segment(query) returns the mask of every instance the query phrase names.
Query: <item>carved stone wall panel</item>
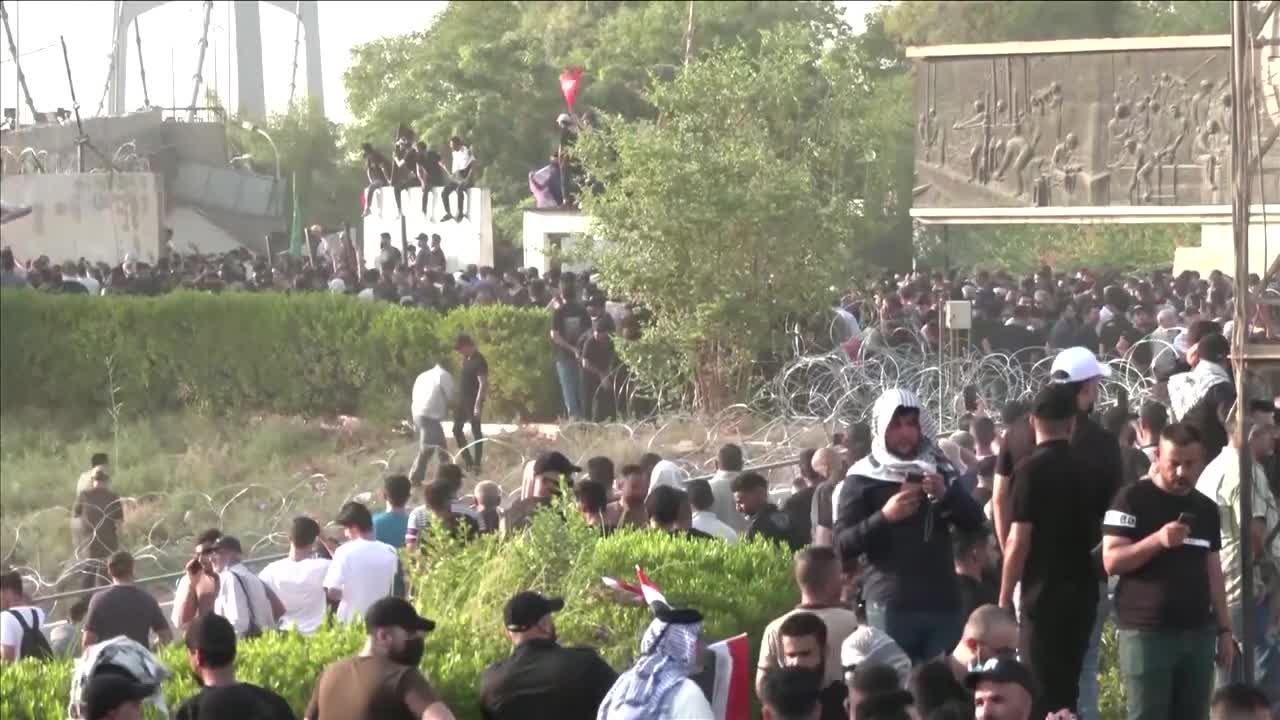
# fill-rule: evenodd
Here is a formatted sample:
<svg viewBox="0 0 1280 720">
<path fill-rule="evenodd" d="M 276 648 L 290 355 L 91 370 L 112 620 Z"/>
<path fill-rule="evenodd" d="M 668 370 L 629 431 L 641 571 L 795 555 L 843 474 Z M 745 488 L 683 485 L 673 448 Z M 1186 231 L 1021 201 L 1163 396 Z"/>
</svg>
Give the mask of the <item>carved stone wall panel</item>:
<svg viewBox="0 0 1280 720">
<path fill-rule="evenodd" d="M 1231 202 L 1230 130 L 1234 105 L 1229 86 L 1230 50 L 1194 48 L 924 58 L 916 61 L 914 86 L 915 172 L 913 207 L 920 209 L 1051 207 L 1075 208 L 1222 205 Z M 1254 202 L 1275 202 L 1280 196 L 1280 153 L 1270 152 L 1278 130 L 1268 114 L 1261 112 L 1258 143 L 1264 150 L 1254 186 Z"/>
</svg>

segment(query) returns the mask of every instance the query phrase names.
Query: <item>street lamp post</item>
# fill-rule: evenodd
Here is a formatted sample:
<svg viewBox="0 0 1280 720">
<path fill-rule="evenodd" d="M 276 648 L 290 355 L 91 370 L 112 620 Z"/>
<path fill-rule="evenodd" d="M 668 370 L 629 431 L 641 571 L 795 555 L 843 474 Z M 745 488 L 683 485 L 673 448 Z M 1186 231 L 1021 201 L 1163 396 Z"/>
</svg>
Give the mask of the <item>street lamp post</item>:
<svg viewBox="0 0 1280 720">
<path fill-rule="evenodd" d="M 275 179 L 272 186 L 272 193 L 271 204 L 275 205 L 277 196 L 278 186 L 281 180 L 280 156 L 276 145 L 271 137 L 264 129 L 249 121 L 244 121 L 240 124 L 244 130 L 257 133 L 267 140 L 272 150 L 275 164 Z"/>
<path fill-rule="evenodd" d="M 257 133 L 266 139 L 270 146 L 273 152 L 275 163 L 275 177 L 278 182 L 281 178 L 280 157 L 276 145 L 270 135 L 260 127 L 249 121 L 245 121 L 240 125 L 244 130 Z"/>
</svg>

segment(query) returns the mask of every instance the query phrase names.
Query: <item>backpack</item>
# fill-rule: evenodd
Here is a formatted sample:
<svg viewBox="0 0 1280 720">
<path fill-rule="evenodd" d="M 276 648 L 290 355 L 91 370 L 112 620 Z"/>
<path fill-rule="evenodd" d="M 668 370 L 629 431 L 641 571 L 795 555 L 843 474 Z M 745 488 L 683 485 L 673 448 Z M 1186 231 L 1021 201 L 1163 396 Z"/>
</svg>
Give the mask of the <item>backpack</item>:
<svg viewBox="0 0 1280 720">
<path fill-rule="evenodd" d="M 38 661 L 46 661 L 53 658 L 54 654 L 44 634 L 39 627 L 39 616 L 34 608 L 31 612 L 31 622 L 29 626 L 15 609 L 5 611 L 13 616 L 23 631 L 19 645 L 20 659 L 30 659 Z"/>
</svg>

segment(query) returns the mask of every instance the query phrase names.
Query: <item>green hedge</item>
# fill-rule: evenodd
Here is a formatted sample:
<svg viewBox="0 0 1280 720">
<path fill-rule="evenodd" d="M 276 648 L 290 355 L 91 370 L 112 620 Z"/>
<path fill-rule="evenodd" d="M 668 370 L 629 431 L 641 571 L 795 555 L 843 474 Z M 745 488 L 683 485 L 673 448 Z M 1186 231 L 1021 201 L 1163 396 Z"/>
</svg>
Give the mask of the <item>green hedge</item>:
<svg viewBox="0 0 1280 720">
<path fill-rule="evenodd" d="M 797 603 L 788 554 L 776 545 L 754 542 L 733 545 L 674 537 L 650 532 L 624 532 L 602 539 L 573 513 L 567 524 L 548 511 L 539 515 L 530 531 L 506 543 L 490 537 L 464 547 L 438 547 L 434 561 L 414 567 L 412 584 L 419 611 L 438 622 L 438 629 L 428 637 L 423 670 L 459 718 L 479 718 L 478 683 L 483 669 L 511 652 L 501 622 L 503 606 L 512 593 L 525 588 L 565 597 L 567 605 L 555 620 L 563 643 L 595 646 L 619 672 L 630 664 L 650 617 L 646 609 L 622 605 L 600 596 L 602 574 L 632 580 L 638 563 L 673 602 L 700 608 L 706 616 L 707 639 L 716 640 L 747 631 L 755 658 L 765 624 Z M 281 634 L 243 642 L 237 657 L 238 678 L 278 691 L 301 714 L 321 669 L 329 663 L 357 652 L 364 638 L 359 627 L 327 628 L 308 638 Z M 22 663 L 0 670 L 0 718 L 61 718 L 69 694 L 72 662 Z M 163 662 L 175 675 L 164 688 L 171 707 L 196 692 L 183 647 L 174 645 L 160 651 Z"/>
<path fill-rule="evenodd" d="M 438 360 L 457 368 L 451 340 L 458 331 L 471 333 L 490 363 L 492 386 L 488 415 L 496 419 L 555 418 L 559 406 L 553 354 L 547 335 L 550 323 L 546 311 L 495 306 L 460 309 L 443 317 L 432 312 L 327 295 L 177 293 L 157 298 L 58 296 L 25 291 L 0 292 L 0 409 L 44 408 L 93 412 L 111 408 L 114 402 L 125 414 L 183 407 L 214 413 L 249 410 L 308 415 L 355 414 L 397 417 L 406 414 L 413 378 Z"/>
</svg>

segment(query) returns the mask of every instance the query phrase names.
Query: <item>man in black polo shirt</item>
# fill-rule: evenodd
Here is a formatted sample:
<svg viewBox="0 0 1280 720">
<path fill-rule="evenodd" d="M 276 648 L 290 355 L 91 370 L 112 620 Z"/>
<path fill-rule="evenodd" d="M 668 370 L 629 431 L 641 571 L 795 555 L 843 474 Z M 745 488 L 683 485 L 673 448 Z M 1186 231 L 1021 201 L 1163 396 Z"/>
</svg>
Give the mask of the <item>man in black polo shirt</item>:
<svg viewBox="0 0 1280 720">
<path fill-rule="evenodd" d="M 1031 419 L 1038 447 L 1018 469 L 1019 480 L 1013 491 L 1012 521 L 1005 552 L 999 605 L 1012 611 L 1015 586 L 1021 581 L 1021 644 L 1023 661 L 1029 662 L 1039 692 L 1032 716 L 1039 718 L 1062 709 L 1077 710 L 1079 678 L 1094 619 L 1098 588 L 1092 557 L 1098 520 L 1092 499 L 1081 487 L 1083 472 L 1070 445 L 1076 414 L 1075 390 L 1067 385 L 1046 385 L 1037 396 Z"/>
<path fill-rule="evenodd" d="M 488 368 L 486 359 L 477 349 L 474 341 L 469 335 L 461 334 L 455 339 L 455 348 L 463 357 L 457 405 L 453 427 L 453 435 L 460 449 L 463 460 L 469 471 L 479 471 L 482 462 L 483 452 L 481 416 L 488 389 Z M 473 439 L 471 448 L 466 444 L 465 425 L 470 423 Z"/>
<path fill-rule="evenodd" d="M 737 511 L 748 518 L 747 541 L 758 536 L 787 545 L 793 551 L 803 547 L 808 538 L 798 538 L 788 516 L 769 500 L 767 479 L 757 473 L 744 473 L 733 480 L 732 488 Z"/>
<path fill-rule="evenodd" d="M 507 603 L 504 614 L 507 635 L 515 647 L 510 658 L 492 665 L 483 672 L 481 679 L 481 712 L 485 720 L 538 720 L 542 718 L 561 720 L 594 720 L 600 704 L 617 679 L 617 675 L 595 651 L 588 648 L 565 648 L 558 644 L 553 614 L 564 607 L 563 600 L 547 598 L 537 593 L 526 591 L 517 594 Z"/>
<path fill-rule="evenodd" d="M 1208 716 L 1214 679 L 1214 662 L 1228 669 L 1233 647 L 1219 552 L 1221 539 L 1219 512 L 1214 502 L 1194 489 L 1204 465 L 1202 441 L 1194 428 L 1180 423 L 1169 425 L 1161 434 L 1159 457 L 1150 479 L 1127 486 L 1118 494 L 1104 520 L 1104 562 L 1108 573 L 1119 577 L 1115 600 L 1119 633 L 1119 666 L 1125 678 L 1129 720 L 1199 720 Z"/>
</svg>

